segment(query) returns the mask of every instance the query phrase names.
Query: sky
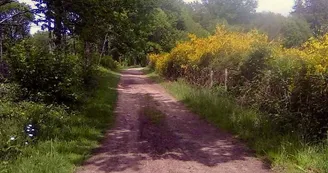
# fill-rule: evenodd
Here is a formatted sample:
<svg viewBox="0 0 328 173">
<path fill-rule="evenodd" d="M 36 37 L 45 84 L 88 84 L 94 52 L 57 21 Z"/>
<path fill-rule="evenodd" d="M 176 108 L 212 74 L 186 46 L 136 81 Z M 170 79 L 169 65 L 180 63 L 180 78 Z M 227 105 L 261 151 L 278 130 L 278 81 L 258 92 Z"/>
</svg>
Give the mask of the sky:
<svg viewBox="0 0 328 173">
<path fill-rule="evenodd" d="M 259 3 L 258 6 L 257 12 L 269 11 L 270 12 L 279 13 L 285 16 L 287 16 L 291 11 L 294 4 L 294 0 L 258 0 Z M 192 2 L 196 0 L 194 0 L 183 0 L 186 2 Z"/>
<path fill-rule="evenodd" d="M 270 12 L 279 13 L 285 16 L 287 16 L 291 11 L 294 4 L 294 0 L 258 0 L 259 2 L 257 12 L 269 11 Z M 32 24 L 31 32 L 32 34 L 40 30 L 40 27 L 33 25 Z M 19 2 L 24 2 L 31 5 L 33 4 L 31 0 L 19 0 Z M 191 2 L 196 0 L 183 0 L 186 2 Z M 201 0 L 197 0 L 199 1 Z"/>
<path fill-rule="evenodd" d="M 32 24 L 31 27 L 30 33 L 33 34 L 42 29 L 40 28 L 42 27 L 38 26 L 34 25 L 36 24 Z M 32 6 L 33 8 L 34 6 L 33 7 L 34 2 L 33 4 L 32 0 L 17 0 L 22 3 L 26 3 Z"/>
<path fill-rule="evenodd" d="M 265 11 L 269 11 L 277 13 L 279 13 L 286 16 L 292 11 L 292 7 L 294 6 L 294 0 L 259 0 L 258 8 L 257 11 L 260 12 Z"/>
</svg>

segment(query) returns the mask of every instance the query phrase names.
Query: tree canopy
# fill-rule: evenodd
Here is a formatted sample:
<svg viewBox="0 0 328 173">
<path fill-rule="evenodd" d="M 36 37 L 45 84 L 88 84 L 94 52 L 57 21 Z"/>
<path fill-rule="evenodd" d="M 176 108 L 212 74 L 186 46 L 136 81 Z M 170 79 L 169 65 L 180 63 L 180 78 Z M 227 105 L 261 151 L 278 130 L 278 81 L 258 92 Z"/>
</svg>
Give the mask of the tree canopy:
<svg viewBox="0 0 328 173">
<path fill-rule="evenodd" d="M 328 1 L 324 0 L 296 0 L 295 3 L 293 14 L 294 15 L 305 18 L 310 25 L 313 32 L 316 36 L 322 35 L 328 32 L 328 10 L 327 12 L 328 6 Z"/>
</svg>

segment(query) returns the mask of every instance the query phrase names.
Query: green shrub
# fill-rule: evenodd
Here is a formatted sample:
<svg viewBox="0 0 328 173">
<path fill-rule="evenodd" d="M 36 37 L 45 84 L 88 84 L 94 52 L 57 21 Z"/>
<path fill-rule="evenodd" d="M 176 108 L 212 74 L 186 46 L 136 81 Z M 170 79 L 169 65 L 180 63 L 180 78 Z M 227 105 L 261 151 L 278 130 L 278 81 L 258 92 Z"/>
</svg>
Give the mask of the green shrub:
<svg viewBox="0 0 328 173">
<path fill-rule="evenodd" d="M 78 56 L 70 55 L 56 54 L 40 52 L 31 48 L 29 53 L 20 53 L 25 51 L 21 44 L 12 49 L 12 53 L 9 59 L 12 75 L 12 79 L 20 85 L 23 93 L 23 98 L 33 101 L 41 101 L 47 103 L 51 103 L 55 102 L 60 103 L 69 103 L 78 99 L 82 85 L 82 71 L 80 63 L 80 59 Z"/>
<path fill-rule="evenodd" d="M 293 122 L 293 126 L 304 135 L 305 138 L 314 140 L 317 139 L 327 139 L 328 123 L 328 74 L 322 75 L 307 75 L 308 73 L 305 68 L 299 73 L 299 76 L 295 80 L 295 87 L 291 92 L 289 110 L 292 114 L 288 118 L 289 121 Z"/>
<path fill-rule="evenodd" d="M 12 101 L 17 100 L 17 99 L 21 94 L 20 89 L 18 85 L 13 83 L 0 83 L 0 101 Z"/>
<path fill-rule="evenodd" d="M 0 156 L 1 160 L 9 160 L 16 157 L 20 152 L 26 145 L 30 145 L 37 141 L 41 140 L 46 140 L 56 138 L 60 138 L 62 135 L 62 130 L 65 130 L 65 123 L 69 115 L 65 108 L 51 105 L 47 106 L 43 104 L 39 104 L 31 102 L 22 102 L 18 103 L 8 102 L 0 102 Z"/>
<path fill-rule="evenodd" d="M 98 71 L 97 86 L 90 91 L 91 93 L 84 92 L 85 99 L 82 106 L 78 107 L 75 111 L 64 106 L 49 105 L 32 102 L 14 102 L 0 99 L 0 172 L 7 173 L 17 172 L 18 173 L 61 172 L 70 172 L 74 171 L 75 165 L 82 163 L 90 153 L 92 149 L 96 147 L 103 134 L 104 130 L 113 123 L 114 118 L 113 113 L 118 91 L 111 89 L 116 87 L 119 80 L 119 75 L 101 67 Z M 33 125 L 30 129 L 35 129 L 36 131 L 32 138 L 28 136 L 27 125 Z"/>
<path fill-rule="evenodd" d="M 114 59 L 110 56 L 106 56 L 102 57 L 100 64 L 102 65 L 100 66 L 102 66 L 109 69 L 114 70 L 118 69 L 119 65 L 119 63 L 117 61 L 113 60 Z"/>
</svg>

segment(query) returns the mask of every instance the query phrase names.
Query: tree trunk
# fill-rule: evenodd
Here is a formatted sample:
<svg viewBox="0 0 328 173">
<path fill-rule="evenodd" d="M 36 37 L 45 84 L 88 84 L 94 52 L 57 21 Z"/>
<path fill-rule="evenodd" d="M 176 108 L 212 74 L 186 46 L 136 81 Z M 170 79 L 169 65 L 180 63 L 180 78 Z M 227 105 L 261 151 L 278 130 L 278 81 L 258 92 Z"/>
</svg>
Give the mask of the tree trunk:
<svg viewBox="0 0 328 173">
<path fill-rule="evenodd" d="M 102 57 L 103 57 L 105 50 L 106 44 L 108 41 L 108 32 L 105 37 L 102 49 L 99 60 L 98 65 L 100 65 Z"/>
<path fill-rule="evenodd" d="M 54 5 L 54 17 L 54 35 L 55 37 L 54 42 L 57 50 L 62 48 L 62 41 L 63 25 L 62 26 L 63 18 L 63 13 L 64 15 L 62 0 L 55 0 Z"/>
<path fill-rule="evenodd" d="M 3 57 L 3 33 L 1 28 L 0 30 L 0 63 L 2 61 Z"/>
<path fill-rule="evenodd" d="M 88 67 L 89 69 L 90 63 L 91 52 L 90 43 L 86 41 L 84 43 L 84 70 L 87 71 Z"/>
</svg>

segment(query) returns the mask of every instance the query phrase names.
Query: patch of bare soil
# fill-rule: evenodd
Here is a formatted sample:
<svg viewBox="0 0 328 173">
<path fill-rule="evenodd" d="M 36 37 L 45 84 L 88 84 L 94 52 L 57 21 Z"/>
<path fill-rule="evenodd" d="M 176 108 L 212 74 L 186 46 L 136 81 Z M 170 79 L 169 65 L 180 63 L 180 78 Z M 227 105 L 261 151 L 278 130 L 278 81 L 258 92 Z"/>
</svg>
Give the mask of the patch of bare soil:
<svg viewBox="0 0 328 173">
<path fill-rule="evenodd" d="M 93 156 L 77 169 L 77 173 L 105 173 L 109 172 L 118 173 L 133 173 L 137 172 L 144 173 L 263 173 L 270 172 L 269 167 L 255 157 L 251 151 L 243 144 L 234 138 L 230 134 L 223 132 L 201 119 L 196 115 L 189 111 L 186 107 L 171 96 L 159 85 L 154 83 L 141 73 L 141 69 L 130 69 L 123 72 L 121 77 L 121 81 L 118 89 L 119 93 L 118 104 L 116 110 L 117 117 L 115 127 L 107 132 L 104 140 L 99 148 L 95 150 Z"/>
</svg>

